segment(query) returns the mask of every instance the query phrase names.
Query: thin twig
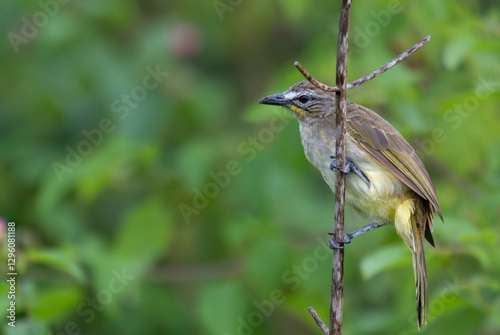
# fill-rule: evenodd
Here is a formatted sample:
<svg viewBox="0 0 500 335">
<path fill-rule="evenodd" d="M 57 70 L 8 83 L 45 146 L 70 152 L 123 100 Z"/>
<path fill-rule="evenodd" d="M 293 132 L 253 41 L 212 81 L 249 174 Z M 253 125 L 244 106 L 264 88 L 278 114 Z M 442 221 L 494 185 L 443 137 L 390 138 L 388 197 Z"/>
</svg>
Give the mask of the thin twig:
<svg viewBox="0 0 500 335">
<path fill-rule="evenodd" d="M 358 86 L 376 77 L 390 69 L 416 51 L 430 41 L 430 34 L 423 39 L 380 68 L 363 77 L 352 82 L 347 84 L 347 90 Z M 297 60 L 294 64 L 297 68 L 308 81 L 315 86 L 325 91 L 332 92 L 339 92 L 338 86 L 332 87 L 320 82 L 312 77 L 300 64 Z"/>
<path fill-rule="evenodd" d="M 325 91 L 332 92 L 337 92 L 339 91 L 338 87 L 332 87 L 322 83 L 313 78 L 300 64 L 298 61 L 295 61 L 294 64 L 297 68 L 308 81 L 316 87 Z"/>
<path fill-rule="evenodd" d="M 358 86 L 376 77 L 385 72 L 406 58 L 420 48 L 426 44 L 430 39 L 430 34 L 423 39 L 389 62 L 383 66 L 367 75 L 355 81 L 348 84 L 347 89 L 353 88 Z"/>
<path fill-rule="evenodd" d="M 329 333 L 329 330 L 323 322 L 317 313 L 312 306 L 309 306 L 308 309 L 311 314 L 313 318 L 324 333 L 326 335 L 330 334 Z"/>
<path fill-rule="evenodd" d="M 334 238 L 338 241 L 344 240 L 344 214 L 345 192 L 345 174 L 341 171 L 345 166 L 346 160 L 345 156 L 346 132 L 347 98 L 347 62 L 348 40 L 349 27 L 351 8 L 351 0 L 342 0 L 342 4 L 339 23 L 339 29 L 337 49 L 336 86 L 341 90 L 336 93 L 336 102 L 337 106 L 336 121 L 336 164 L 340 168 L 336 170 L 335 181 L 335 207 Z M 342 335 L 343 305 L 344 249 L 340 248 L 333 253 L 332 272 L 331 301 L 329 335 Z"/>
</svg>

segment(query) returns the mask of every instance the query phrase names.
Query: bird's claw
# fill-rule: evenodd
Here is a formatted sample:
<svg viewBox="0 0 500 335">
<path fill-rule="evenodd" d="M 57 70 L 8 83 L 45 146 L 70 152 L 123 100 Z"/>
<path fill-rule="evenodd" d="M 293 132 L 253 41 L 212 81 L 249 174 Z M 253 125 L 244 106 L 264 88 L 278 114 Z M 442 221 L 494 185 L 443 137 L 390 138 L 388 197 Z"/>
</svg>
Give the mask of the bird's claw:
<svg viewBox="0 0 500 335">
<path fill-rule="evenodd" d="M 332 171 L 336 169 L 346 174 L 348 174 L 350 171 L 351 173 L 351 167 L 349 163 L 351 163 L 348 161 L 347 160 L 344 168 L 340 168 L 336 163 L 335 156 L 330 156 L 333 160 L 331 164 L 330 165 L 330 170 L 332 170 Z"/>
<path fill-rule="evenodd" d="M 365 181 L 369 188 L 370 186 L 371 188 L 371 183 L 369 179 L 366 176 L 352 161 L 346 160 L 344 169 L 337 166 L 335 156 L 330 156 L 333 160 L 331 164 L 330 165 L 330 169 L 333 170 L 337 169 L 337 170 L 341 171 L 346 174 L 350 173 L 352 171 L 358 175 L 363 181 Z"/>
<path fill-rule="evenodd" d="M 344 248 L 343 244 L 350 244 L 352 239 L 349 233 L 345 233 L 347 234 L 344 234 L 344 240 L 338 241 L 333 237 L 330 239 L 327 245 L 329 248 L 334 249 L 342 249 Z M 334 232 L 328 232 L 329 235 L 334 235 Z M 342 243 L 342 245 L 339 244 Z"/>
</svg>

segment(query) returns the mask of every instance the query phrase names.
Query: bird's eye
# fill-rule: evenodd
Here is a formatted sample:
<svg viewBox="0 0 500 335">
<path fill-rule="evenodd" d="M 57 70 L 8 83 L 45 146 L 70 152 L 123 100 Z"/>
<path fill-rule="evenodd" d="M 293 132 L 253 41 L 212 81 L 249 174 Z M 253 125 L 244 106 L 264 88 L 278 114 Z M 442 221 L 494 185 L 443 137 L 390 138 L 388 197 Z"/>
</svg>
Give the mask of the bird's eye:
<svg viewBox="0 0 500 335">
<path fill-rule="evenodd" d="M 298 99 L 299 102 L 304 104 L 308 102 L 309 102 L 310 98 L 306 95 L 301 95 Z"/>
</svg>

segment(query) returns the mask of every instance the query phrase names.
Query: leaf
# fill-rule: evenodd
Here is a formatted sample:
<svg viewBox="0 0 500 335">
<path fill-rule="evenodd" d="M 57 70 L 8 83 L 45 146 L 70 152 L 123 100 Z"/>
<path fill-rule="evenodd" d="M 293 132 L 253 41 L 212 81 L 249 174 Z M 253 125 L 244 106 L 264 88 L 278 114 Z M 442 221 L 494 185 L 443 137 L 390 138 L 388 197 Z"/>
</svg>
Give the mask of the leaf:
<svg viewBox="0 0 500 335">
<path fill-rule="evenodd" d="M 455 70 L 459 66 L 466 56 L 471 49 L 474 42 L 474 39 L 470 36 L 460 36 L 460 37 L 450 41 L 446 45 L 444 49 L 443 56 L 443 62 L 445 66 L 448 70 Z"/>
<path fill-rule="evenodd" d="M 411 262 L 411 258 L 410 254 L 402 242 L 401 244 L 393 245 L 386 247 L 367 256 L 361 261 L 360 265 L 360 269 L 362 276 L 364 280 L 368 280 L 376 275 L 381 272 L 391 268 L 394 268 L 402 264 L 406 264 L 407 262 Z"/>
<path fill-rule="evenodd" d="M 61 284 L 50 288 L 45 287 L 36 291 L 33 295 L 29 297 L 29 306 L 30 314 L 35 318 L 47 320 L 57 319 L 62 315 L 74 312 L 76 309 L 76 305 L 83 300 L 80 290 L 74 287 L 61 287 Z"/>
<path fill-rule="evenodd" d="M 82 270 L 76 261 L 71 257 L 70 257 L 60 250 L 41 250 L 36 249 L 27 251 L 26 256 L 29 262 L 45 264 L 56 267 L 66 272 L 76 278 L 80 282 L 84 282 L 84 274 Z"/>
<path fill-rule="evenodd" d="M 118 231 L 112 250 L 114 257 L 128 266 L 133 268 L 138 271 L 143 271 L 149 267 L 162 253 L 169 245 L 172 238 L 172 222 L 170 217 L 170 213 L 166 210 L 164 205 L 157 199 L 152 199 L 144 202 L 133 208 L 125 218 Z"/>
</svg>

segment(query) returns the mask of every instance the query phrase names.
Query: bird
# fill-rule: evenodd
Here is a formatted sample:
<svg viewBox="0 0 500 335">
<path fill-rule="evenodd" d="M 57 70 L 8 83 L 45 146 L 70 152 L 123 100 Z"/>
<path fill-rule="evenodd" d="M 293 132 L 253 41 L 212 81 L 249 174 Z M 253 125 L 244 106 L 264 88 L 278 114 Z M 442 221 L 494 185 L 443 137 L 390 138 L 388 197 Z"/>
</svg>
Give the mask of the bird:
<svg viewBox="0 0 500 335">
<path fill-rule="evenodd" d="M 368 225 L 345 235 L 343 241 L 330 240 L 328 246 L 333 249 L 342 248 L 344 243 L 350 243 L 353 238 L 373 229 L 387 225 L 393 225 L 411 253 L 415 279 L 418 330 L 427 322 L 428 308 L 426 263 L 423 243 L 424 237 L 434 248 L 435 244 L 432 235 L 435 211 L 444 223 L 434 185 L 424 165 L 412 147 L 392 125 L 372 110 L 347 100 L 346 126 L 346 166 L 340 170 L 346 174 L 346 184 L 345 201 L 357 213 L 369 221 Z M 323 179 L 335 193 L 335 170 L 340 168 L 335 162 L 336 132 L 336 116 L 337 110 L 335 93 L 325 91 L 304 80 L 295 84 L 282 93 L 267 96 L 260 100 L 260 104 L 281 106 L 287 108 L 298 121 L 302 145 L 307 160 L 321 172 Z"/>
</svg>

